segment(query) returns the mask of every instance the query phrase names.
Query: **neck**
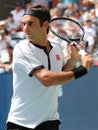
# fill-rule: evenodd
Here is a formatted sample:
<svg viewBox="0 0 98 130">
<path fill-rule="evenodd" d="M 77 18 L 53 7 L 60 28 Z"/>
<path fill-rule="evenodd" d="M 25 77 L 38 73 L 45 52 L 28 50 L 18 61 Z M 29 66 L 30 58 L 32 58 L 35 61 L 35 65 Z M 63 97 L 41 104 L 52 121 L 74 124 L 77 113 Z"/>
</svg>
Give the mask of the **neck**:
<svg viewBox="0 0 98 130">
<path fill-rule="evenodd" d="M 37 45 L 46 47 L 48 44 L 47 38 L 40 38 L 40 41 L 39 39 L 37 40 L 32 39 L 34 40 L 31 40 L 32 43 Z"/>
<path fill-rule="evenodd" d="M 45 41 L 41 43 L 41 42 L 38 43 L 37 41 L 37 43 L 33 41 L 31 41 L 31 43 L 39 46 L 44 47 L 46 53 L 48 53 L 50 50 L 50 44 L 48 40 L 45 42 Z"/>
</svg>

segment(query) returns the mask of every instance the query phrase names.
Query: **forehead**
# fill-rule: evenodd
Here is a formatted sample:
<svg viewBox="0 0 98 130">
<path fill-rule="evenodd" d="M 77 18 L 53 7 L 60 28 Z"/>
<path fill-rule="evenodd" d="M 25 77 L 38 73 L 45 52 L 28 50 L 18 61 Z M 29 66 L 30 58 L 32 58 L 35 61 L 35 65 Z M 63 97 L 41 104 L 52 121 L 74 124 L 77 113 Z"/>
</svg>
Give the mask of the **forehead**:
<svg viewBox="0 0 98 130">
<path fill-rule="evenodd" d="M 22 22 L 26 22 L 31 21 L 39 22 L 39 19 L 33 16 L 29 15 L 24 15 L 22 19 Z"/>
</svg>

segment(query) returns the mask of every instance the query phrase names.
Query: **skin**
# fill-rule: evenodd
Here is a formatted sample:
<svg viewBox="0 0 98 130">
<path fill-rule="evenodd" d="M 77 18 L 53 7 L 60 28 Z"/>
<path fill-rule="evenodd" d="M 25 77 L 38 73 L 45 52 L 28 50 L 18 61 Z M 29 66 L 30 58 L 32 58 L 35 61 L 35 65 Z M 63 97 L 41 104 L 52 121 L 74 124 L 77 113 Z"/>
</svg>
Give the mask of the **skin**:
<svg viewBox="0 0 98 130">
<path fill-rule="evenodd" d="M 12 64 L 5 64 L 0 62 L 0 68 L 5 68 L 7 72 L 10 72 L 11 74 L 12 70 Z"/>
<path fill-rule="evenodd" d="M 71 70 L 78 59 L 81 58 L 82 65 L 88 70 L 90 69 L 91 63 L 93 63 L 94 62 L 92 57 L 90 56 L 92 55 L 86 54 L 82 59 L 80 56 L 76 48 L 73 46 L 74 42 L 73 41 L 70 45 L 71 51 L 69 62 L 64 66 L 62 71 L 60 72 L 53 72 L 48 70 L 44 68 L 39 69 L 36 71 L 35 71 L 33 75 L 45 86 L 47 87 L 51 87 L 51 85 L 57 85 L 62 84 L 66 82 L 68 82 L 75 79 L 73 71 L 69 71 Z M 23 29 L 27 39 L 30 41 L 32 41 L 32 44 L 34 44 L 42 46 L 46 46 L 46 48 L 47 54 L 49 51 L 49 42 L 47 40 L 47 35 L 48 21 L 45 21 L 43 24 L 43 26 L 40 26 L 40 24 L 39 19 L 33 16 L 28 15 L 24 15 L 22 21 L 23 25 Z M 31 25 L 30 23 L 31 21 Z"/>
<path fill-rule="evenodd" d="M 24 25 L 23 29 L 25 33 L 27 39 L 31 41 L 35 44 L 42 46 L 47 46 L 48 42 L 47 44 L 47 36 L 46 31 L 48 27 L 48 21 L 45 21 L 43 26 L 41 28 L 40 24 L 39 19 L 38 19 L 35 17 L 28 15 L 24 15 L 23 20 L 23 22 L 22 22 Z M 29 22 L 31 22 L 31 26 L 29 26 Z"/>
</svg>

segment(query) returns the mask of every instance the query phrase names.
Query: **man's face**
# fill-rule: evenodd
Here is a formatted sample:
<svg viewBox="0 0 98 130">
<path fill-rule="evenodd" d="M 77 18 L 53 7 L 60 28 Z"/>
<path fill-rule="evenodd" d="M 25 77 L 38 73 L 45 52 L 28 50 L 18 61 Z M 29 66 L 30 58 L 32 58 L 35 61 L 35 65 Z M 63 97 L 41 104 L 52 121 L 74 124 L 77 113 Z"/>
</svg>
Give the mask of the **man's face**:
<svg viewBox="0 0 98 130">
<path fill-rule="evenodd" d="M 27 39 L 31 41 L 35 41 L 35 42 L 39 40 L 40 40 L 40 38 L 44 35 L 42 35 L 44 30 L 44 26 L 41 26 L 40 23 L 39 19 L 33 16 L 28 15 L 24 15 L 22 19 L 23 26 L 23 30 L 25 34 Z"/>
</svg>

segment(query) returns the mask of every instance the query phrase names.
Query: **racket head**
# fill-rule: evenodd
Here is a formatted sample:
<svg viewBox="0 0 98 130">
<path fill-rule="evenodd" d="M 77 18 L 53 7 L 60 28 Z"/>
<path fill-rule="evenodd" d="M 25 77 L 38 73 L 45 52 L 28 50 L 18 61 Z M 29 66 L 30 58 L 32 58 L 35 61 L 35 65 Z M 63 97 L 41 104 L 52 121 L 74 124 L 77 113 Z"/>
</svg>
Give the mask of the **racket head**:
<svg viewBox="0 0 98 130">
<path fill-rule="evenodd" d="M 49 24 L 49 28 L 52 33 L 59 38 L 63 40 L 69 42 L 67 43 L 71 43 L 73 41 L 77 42 L 77 43 L 83 40 L 83 38 L 85 34 L 84 30 L 81 24 L 77 21 L 71 18 L 63 17 L 56 17 L 58 18 L 51 19 L 50 23 Z"/>
</svg>

